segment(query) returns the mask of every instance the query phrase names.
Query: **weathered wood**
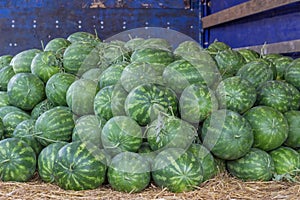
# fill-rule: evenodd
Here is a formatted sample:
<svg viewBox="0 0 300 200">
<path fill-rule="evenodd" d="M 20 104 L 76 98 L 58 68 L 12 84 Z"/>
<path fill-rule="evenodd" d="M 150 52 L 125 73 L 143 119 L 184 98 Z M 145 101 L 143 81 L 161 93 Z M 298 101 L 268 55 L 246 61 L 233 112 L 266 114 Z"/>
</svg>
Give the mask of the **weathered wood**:
<svg viewBox="0 0 300 200">
<path fill-rule="evenodd" d="M 262 12 L 282 6 L 297 2 L 300 2 L 300 0 L 263 0 L 265 1 L 259 0 L 250 0 L 250 1 L 237 5 L 227 9 L 221 11 L 202 18 L 202 26 L 204 29 L 237 19 L 245 17 Z M 300 12 L 300 7 L 299 10 Z"/>
<path fill-rule="evenodd" d="M 251 49 L 264 54 L 277 53 L 289 53 L 300 52 L 300 39 L 297 40 L 287 41 L 275 43 L 259 45 L 255 46 L 251 46 L 245 47 L 235 48 L 235 50 L 247 48 L 245 49 Z"/>
</svg>

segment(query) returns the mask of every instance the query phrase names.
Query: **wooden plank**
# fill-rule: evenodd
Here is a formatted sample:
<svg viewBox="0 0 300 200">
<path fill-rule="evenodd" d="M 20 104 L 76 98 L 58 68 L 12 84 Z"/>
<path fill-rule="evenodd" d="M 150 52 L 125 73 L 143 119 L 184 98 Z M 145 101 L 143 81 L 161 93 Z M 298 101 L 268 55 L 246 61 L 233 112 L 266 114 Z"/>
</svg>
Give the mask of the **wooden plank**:
<svg viewBox="0 0 300 200">
<path fill-rule="evenodd" d="M 203 29 L 204 29 L 221 24 L 227 22 L 234 20 L 252 15 L 269 10 L 282 6 L 297 2 L 300 2 L 300 0 L 263 0 L 265 1 L 259 0 L 251 0 L 249 1 L 232 7 L 213 14 L 207 16 L 202 18 L 202 25 Z"/>
<path fill-rule="evenodd" d="M 246 47 L 235 48 L 235 50 L 242 49 L 252 49 L 258 52 L 260 52 L 264 54 L 277 53 L 279 54 L 284 53 L 289 53 L 300 52 L 300 39 L 296 40 L 294 40 L 281 42 L 268 44 L 254 46 L 250 46 Z"/>
</svg>

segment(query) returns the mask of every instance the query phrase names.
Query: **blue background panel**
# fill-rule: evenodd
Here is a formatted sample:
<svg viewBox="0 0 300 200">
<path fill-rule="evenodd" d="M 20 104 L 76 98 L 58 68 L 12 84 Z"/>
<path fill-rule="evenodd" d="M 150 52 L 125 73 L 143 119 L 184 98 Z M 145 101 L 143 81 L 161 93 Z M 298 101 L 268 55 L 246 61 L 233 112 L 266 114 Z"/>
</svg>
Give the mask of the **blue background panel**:
<svg viewBox="0 0 300 200">
<path fill-rule="evenodd" d="M 229 8 L 233 6 L 235 6 L 239 4 L 244 3 L 250 0 L 210 0 L 210 11 L 211 13 L 215 13 L 225 9 Z"/>
</svg>

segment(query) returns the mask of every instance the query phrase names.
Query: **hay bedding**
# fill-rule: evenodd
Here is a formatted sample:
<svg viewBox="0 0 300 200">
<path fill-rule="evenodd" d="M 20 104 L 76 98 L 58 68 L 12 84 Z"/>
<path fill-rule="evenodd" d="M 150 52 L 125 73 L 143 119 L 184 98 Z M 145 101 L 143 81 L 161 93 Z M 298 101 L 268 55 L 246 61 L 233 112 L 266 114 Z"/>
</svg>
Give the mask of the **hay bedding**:
<svg viewBox="0 0 300 200">
<path fill-rule="evenodd" d="M 24 200 L 41 199 L 87 200 L 102 199 L 100 200 L 121 199 L 148 200 L 152 199 L 163 200 L 175 200 L 179 199 L 194 200 L 199 200 L 203 199 L 207 200 L 222 199 L 227 200 L 241 199 L 245 200 L 250 199 L 262 199 L 266 200 L 271 199 L 286 199 L 293 200 L 300 199 L 300 183 L 294 183 L 281 181 L 257 182 L 243 182 L 232 177 L 225 173 L 219 175 L 215 178 L 203 183 L 200 187 L 193 191 L 189 192 L 176 194 L 168 192 L 167 190 L 158 188 L 152 184 L 146 189 L 143 192 L 139 193 L 130 194 L 114 191 L 107 184 L 93 190 L 77 191 L 67 191 L 62 189 L 55 185 L 51 184 L 43 183 L 37 176 L 27 183 L 7 182 L 0 182 L 0 200 L 15 200 L 20 199 Z"/>
</svg>

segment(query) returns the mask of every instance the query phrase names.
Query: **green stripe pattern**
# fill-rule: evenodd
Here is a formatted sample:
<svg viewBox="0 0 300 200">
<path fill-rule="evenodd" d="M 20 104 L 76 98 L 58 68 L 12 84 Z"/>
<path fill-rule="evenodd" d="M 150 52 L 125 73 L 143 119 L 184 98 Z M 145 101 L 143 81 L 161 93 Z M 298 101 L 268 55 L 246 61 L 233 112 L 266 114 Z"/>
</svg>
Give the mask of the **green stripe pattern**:
<svg viewBox="0 0 300 200">
<path fill-rule="evenodd" d="M 30 119 L 30 115 L 23 111 L 14 111 L 5 115 L 2 120 L 3 121 L 4 129 L 4 137 L 8 138 L 13 136 L 14 129 L 16 128 L 18 124 L 25 120 L 26 120 Z"/>
<path fill-rule="evenodd" d="M 29 50 L 25 50 L 15 55 L 12 59 L 10 63 L 11 66 L 12 64 L 13 69 L 16 74 L 19 73 L 30 73 L 31 71 L 31 63 L 33 59 L 37 54 L 41 52 L 41 50 L 37 49 L 27 49 Z"/>
<path fill-rule="evenodd" d="M 284 75 L 284 79 L 287 80 L 285 81 L 293 85 L 299 90 L 300 90 L 300 58 L 299 58 L 297 59 L 296 59 L 292 62 L 290 64 L 287 68 Z"/>
<path fill-rule="evenodd" d="M 6 66 L 0 69 L 0 91 L 6 91 L 7 89 L 7 85 L 9 81 L 15 74 L 15 73 L 11 65 L 7 65 L 9 66 Z"/>
</svg>

